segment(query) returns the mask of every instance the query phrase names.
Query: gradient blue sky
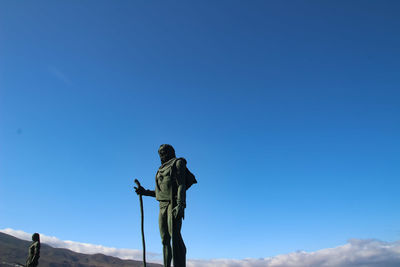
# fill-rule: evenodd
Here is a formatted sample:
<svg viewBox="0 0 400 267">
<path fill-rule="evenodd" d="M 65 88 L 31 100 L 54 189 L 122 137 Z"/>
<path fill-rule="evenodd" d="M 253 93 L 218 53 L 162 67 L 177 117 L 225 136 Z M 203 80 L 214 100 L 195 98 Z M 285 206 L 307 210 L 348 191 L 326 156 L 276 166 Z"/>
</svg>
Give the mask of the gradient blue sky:
<svg viewBox="0 0 400 267">
<path fill-rule="evenodd" d="M 178 155 L 187 158 L 188 166 L 200 181 L 188 191 L 187 211 L 182 232 L 188 248 L 188 259 L 266 257 L 298 250 L 310 251 L 344 244 L 350 238 L 375 238 L 387 241 L 400 240 L 400 166 L 400 1 L 221 1 L 0 1 L 0 227 L 42 233 L 63 239 L 115 247 L 141 249 L 139 201 L 132 189 L 134 177 L 140 179 L 145 187 L 154 188 L 154 176 L 159 164 L 157 149 L 161 143 L 172 143 Z M 154 199 L 145 198 L 145 222 L 148 251 L 162 253 L 158 230 L 158 205 Z"/>
</svg>

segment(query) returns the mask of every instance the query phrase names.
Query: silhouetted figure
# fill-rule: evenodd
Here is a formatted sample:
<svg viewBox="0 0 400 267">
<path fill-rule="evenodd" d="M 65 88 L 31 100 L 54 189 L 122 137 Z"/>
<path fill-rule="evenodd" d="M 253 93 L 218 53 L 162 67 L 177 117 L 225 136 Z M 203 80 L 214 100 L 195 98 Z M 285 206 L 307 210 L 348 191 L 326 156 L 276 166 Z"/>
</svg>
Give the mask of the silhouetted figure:
<svg viewBox="0 0 400 267">
<path fill-rule="evenodd" d="M 34 267 L 38 266 L 38 262 L 40 255 L 40 237 L 38 233 L 34 233 L 32 236 L 32 241 L 33 241 L 29 248 L 29 254 L 26 263 L 26 267 Z"/>
<path fill-rule="evenodd" d="M 186 190 L 193 184 L 197 182 L 193 174 L 186 168 L 186 160 L 183 158 L 176 158 L 174 149 L 171 145 L 163 144 L 158 151 L 162 165 L 158 168 L 155 181 L 156 182 L 155 191 L 145 189 L 141 186 L 135 187 L 136 194 L 154 197 L 159 201 L 160 210 L 159 215 L 159 228 L 163 246 L 163 251 L 164 267 L 170 267 L 172 258 L 174 267 L 186 267 L 186 248 L 180 232 L 184 215 L 184 210 L 186 206 Z M 171 237 L 172 239 L 172 248 L 171 245 Z"/>
</svg>

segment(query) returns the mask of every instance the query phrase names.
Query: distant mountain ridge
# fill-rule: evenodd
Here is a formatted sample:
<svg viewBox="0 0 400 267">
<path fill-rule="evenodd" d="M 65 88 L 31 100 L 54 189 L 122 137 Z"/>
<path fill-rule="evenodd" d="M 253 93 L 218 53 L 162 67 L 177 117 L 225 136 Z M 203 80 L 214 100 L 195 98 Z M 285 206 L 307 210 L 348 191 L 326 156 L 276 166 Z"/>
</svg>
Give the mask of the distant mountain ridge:
<svg viewBox="0 0 400 267">
<path fill-rule="evenodd" d="M 39 267 L 55 267 L 60 266 L 65 267 L 111 267 L 139 267 L 144 265 L 141 261 L 127 260 L 123 260 L 116 257 L 109 256 L 102 254 L 93 254 L 91 255 L 74 252 L 68 249 L 54 248 L 48 245 L 41 243 L 41 252 L 39 262 Z M 19 266 L 25 264 L 28 252 L 28 248 L 31 242 L 19 239 L 10 235 L 0 232 L 0 267 Z M 151 263 L 147 263 L 147 266 L 152 267 L 160 267 L 163 265 Z"/>
</svg>

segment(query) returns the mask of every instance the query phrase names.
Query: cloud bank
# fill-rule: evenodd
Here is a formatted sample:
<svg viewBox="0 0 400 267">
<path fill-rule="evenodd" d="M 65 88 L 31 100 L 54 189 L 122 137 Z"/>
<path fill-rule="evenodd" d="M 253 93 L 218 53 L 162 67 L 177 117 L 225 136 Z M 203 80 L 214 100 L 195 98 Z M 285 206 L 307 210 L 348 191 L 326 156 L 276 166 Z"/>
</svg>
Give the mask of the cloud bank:
<svg viewBox="0 0 400 267">
<path fill-rule="evenodd" d="M 364 267 L 375 267 L 380 266 L 391 267 L 400 266 L 400 241 L 394 242 L 387 242 L 371 239 L 364 240 L 356 239 L 351 239 L 347 244 L 333 248 L 322 249 L 315 252 L 307 252 L 301 251 L 273 257 L 269 258 L 236 260 L 228 259 L 200 260 L 189 260 L 188 267 L 275 267 Z"/>
<path fill-rule="evenodd" d="M 351 239 L 344 245 L 333 248 L 324 249 L 313 252 L 308 252 L 300 251 L 268 258 L 234 260 L 236 259 L 187 260 L 187 267 L 315 267 L 374 267 L 378 266 L 391 267 L 400 266 L 400 241 L 392 242 L 384 242 L 379 240 L 371 239 L 362 240 L 358 239 Z M 141 260 L 142 256 L 141 250 L 112 248 L 99 245 L 90 244 L 71 241 L 64 241 L 57 238 L 41 234 L 41 241 L 51 246 L 59 248 L 66 248 L 79 253 L 92 254 L 99 253 L 124 259 L 128 259 Z M 23 231 L 7 228 L 0 231 L 24 240 L 31 240 L 31 234 Z M 148 253 L 149 260 L 159 262 L 160 254 L 156 253 Z"/>
</svg>

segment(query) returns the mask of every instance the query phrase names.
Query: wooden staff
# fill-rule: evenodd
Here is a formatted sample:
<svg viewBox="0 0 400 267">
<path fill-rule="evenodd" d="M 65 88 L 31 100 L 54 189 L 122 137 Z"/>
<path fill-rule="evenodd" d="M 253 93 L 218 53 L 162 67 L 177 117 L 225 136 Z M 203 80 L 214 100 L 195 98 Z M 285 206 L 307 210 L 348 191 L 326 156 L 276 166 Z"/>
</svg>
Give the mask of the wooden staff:
<svg viewBox="0 0 400 267">
<path fill-rule="evenodd" d="M 143 261 L 144 267 L 146 267 L 146 251 L 145 244 L 144 227 L 144 216 L 143 203 L 142 196 L 143 195 L 139 194 L 140 205 L 141 215 L 141 231 L 142 237 L 143 255 Z M 138 180 L 136 178 L 135 181 L 134 181 L 138 187 L 139 189 L 141 186 Z"/>
</svg>

